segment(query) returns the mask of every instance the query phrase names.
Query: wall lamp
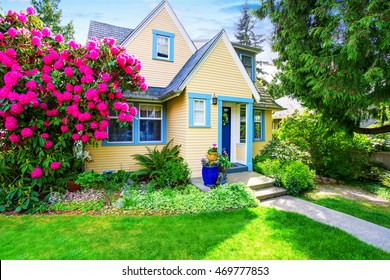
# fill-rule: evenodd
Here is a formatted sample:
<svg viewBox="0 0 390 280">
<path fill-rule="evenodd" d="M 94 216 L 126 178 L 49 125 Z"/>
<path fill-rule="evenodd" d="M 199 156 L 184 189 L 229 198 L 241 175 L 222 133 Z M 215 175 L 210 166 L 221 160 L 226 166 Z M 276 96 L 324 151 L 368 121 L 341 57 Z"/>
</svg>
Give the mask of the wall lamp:
<svg viewBox="0 0 390 280">
<path fill-rule="evenodd" d="M 215 105 L 217 104 L 218 99 L 216 95 L 214 94 L 212 97 L 212 104 Z"/>
</svg>

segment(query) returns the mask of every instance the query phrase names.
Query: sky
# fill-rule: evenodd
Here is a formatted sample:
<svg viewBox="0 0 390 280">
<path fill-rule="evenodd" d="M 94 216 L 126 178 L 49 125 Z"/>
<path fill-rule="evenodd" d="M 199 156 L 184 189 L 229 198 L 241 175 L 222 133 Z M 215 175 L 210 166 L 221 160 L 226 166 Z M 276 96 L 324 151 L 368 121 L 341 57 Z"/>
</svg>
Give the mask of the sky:
<svg viewBox="0 0 390 280">
<path fill-rule="evenodd" d="M 85 43 L 87 37 L 90 20 L 98 21 L 129 28 L 135 28 L 160 2 L 160 0 L 61 0 L 60 5 L 62 12 L 62 22 L 67 23 L 72 20 L 75 28 L 75 40 L 80 43 Z M 234 41 L 235 25 L 240 17 L 245 0 L 168 0 L 171 6 L 192 40 L 212 39 L 220 30 L 225 29 L 230 39 Z M 5 11 L 11 9 L 19 12 L 26 9 L 30 4 L 30 0 L 0 0 L 0 7 Z M 272 28 L 271 24 L 267 21 L 260 21 L 256 23 L 255 34 L 262 34 L 268 41 Z M 263 61 L 270 61 L 276 58 L 277 54 L 273 53 L 270 49 L 269 43 L 265 42 L 263 47 L 264 51 L 257 58 Z M 259 7 L 259 0 L 248 0 L 248 6 L 250 9 Z"/>
</svg>

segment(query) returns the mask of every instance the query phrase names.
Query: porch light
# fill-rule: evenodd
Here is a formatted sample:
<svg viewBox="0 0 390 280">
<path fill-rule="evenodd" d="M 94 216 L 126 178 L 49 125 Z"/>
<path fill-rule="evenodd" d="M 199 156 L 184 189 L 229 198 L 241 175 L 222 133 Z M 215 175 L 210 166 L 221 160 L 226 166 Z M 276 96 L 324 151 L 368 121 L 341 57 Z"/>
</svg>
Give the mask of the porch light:
<svg viewBox="0 0 390 280">
<path fill-rule="evenodd" d="M 216 95 L 214 94 L 212 97 L 212 104 L 215 105 L 216 105 L 218 100 Z"/>
</svg>

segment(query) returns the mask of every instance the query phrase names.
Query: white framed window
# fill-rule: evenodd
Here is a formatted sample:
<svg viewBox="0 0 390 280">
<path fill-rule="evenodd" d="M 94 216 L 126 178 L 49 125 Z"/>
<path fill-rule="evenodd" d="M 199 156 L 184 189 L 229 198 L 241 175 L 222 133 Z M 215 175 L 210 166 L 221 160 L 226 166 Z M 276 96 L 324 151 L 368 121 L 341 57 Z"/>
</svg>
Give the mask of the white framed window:
<svg viewBox="0 0 390 280">
<path fill-rule="evenodd" d="M 107 142 L 110 143 L 133 143 L 134 139 L 134 135 L 133 126 L 132 124 L 128 124 L 125 126 L 119 124 L 117 120 L 118 120 L 118 111 L 111 109 L 110 110 L 109 115 L 110 119 L 108 128 L 107 133 L 108 131 L 108 137 Z M 129 103 L 128 102 L 129 108 L 133 107 L 133 104 Z"/>
<path fill-rule="evenodd" d="M 157 41 L 156 52 L 156 56 L 161 59 L 165 59 L 169 60 L 170 41 L 170 37 L 161 35 L 156 35 Z"/>
<path fill-rule="evenodd" d="M 193 105 L 193 125 L 196 126 L 205 126 L 206 124 L 206 104 L 204 99 L 193 99 L 194 104 Z"/>
<path fill-rule="evenodd" d="M 163 133 L 162 132 L 163 127 L 162 123 L 163 117 L 163 109 L 162 105 L 140 104 L 139 109 L 139 142 L 162 142 Z"/>
</svg>

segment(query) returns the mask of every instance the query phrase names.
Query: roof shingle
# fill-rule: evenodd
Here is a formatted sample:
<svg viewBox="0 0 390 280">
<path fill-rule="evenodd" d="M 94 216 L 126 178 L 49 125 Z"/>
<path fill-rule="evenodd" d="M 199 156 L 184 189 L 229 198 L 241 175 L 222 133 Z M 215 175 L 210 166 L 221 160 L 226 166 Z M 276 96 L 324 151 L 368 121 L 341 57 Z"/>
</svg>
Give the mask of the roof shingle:
<svg viewBox="0 0 390 280">
<path fill-rule="evenodd" d="M 117 26 L 109 24 L 91 20 L 90 23 L 89 27 L 88 36 L 89 39 L 93 37 L 95 37 L 100 40 L 106 37 L 110 37 L 116 39 L 117 43 L 117 44 L 121 44 L 126 37 L 133 31 L 133 29 L 122 27 Z"/>
</svg>

